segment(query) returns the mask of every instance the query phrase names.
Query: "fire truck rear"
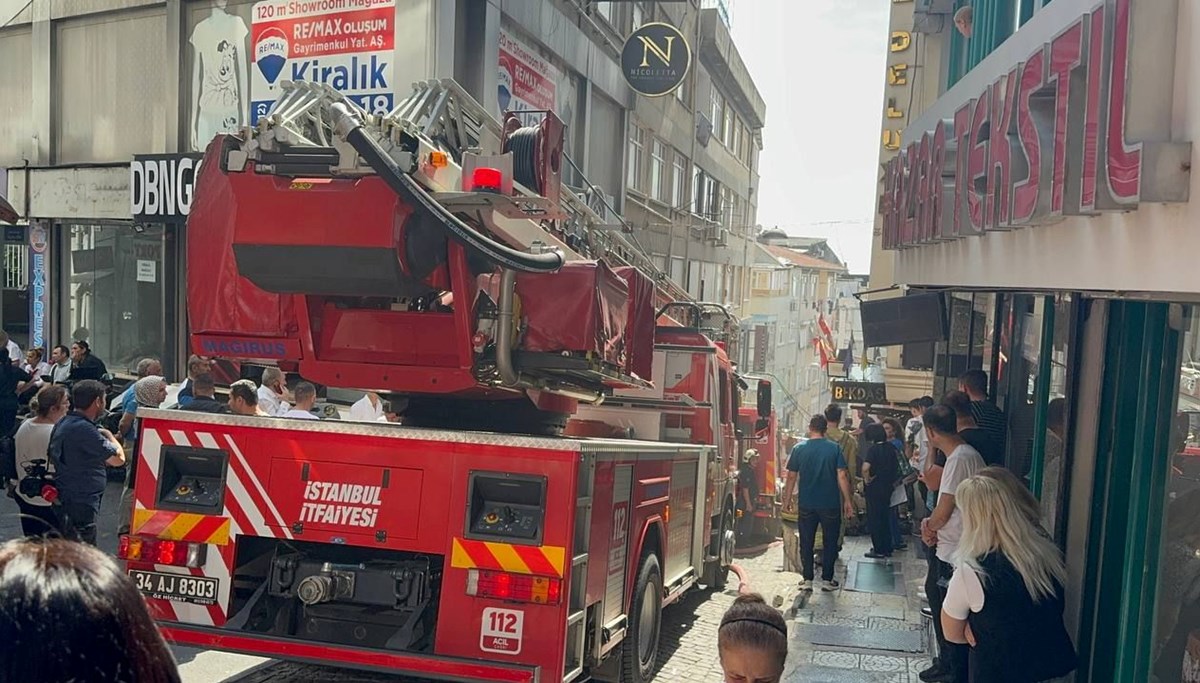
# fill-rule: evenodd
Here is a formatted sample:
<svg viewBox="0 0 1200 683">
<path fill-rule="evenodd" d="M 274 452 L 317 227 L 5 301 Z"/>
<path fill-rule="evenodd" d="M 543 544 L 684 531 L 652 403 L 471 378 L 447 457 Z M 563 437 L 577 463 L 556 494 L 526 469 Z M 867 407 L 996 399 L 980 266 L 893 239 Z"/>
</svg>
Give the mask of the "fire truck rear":
<svg viewBox="0 0 1200 683">
<path fill-rule="evenodd" d="M 188 232 L 188 303 L 195 352 L 284 368 L 322 385 L 373 390 L 387 395 L 402 413 L 403 425 L 147 411 L 141 417 L 134 519 L 118 550 L 171 640 L 195 646 L 454 681 L 650 680 L 655 670 L 663 608 L 695 585 L 724 586 L 733 554 L 738 380 L 730 360 L 737 324 L 720 306 L 685 301 L 621 232 L 606 229 L 581 196 L 561 186 L 562 124 L 549 112 L 533 127 L 511 114 L 500 125 L 452 81 L 425 82 L 388 117 L 371 116 L 327 87 L 293 83 L 255 130 L 213 141 L 201 166 Z M 769 386 L 759 412 L 770 414 Z"/>
</svg>

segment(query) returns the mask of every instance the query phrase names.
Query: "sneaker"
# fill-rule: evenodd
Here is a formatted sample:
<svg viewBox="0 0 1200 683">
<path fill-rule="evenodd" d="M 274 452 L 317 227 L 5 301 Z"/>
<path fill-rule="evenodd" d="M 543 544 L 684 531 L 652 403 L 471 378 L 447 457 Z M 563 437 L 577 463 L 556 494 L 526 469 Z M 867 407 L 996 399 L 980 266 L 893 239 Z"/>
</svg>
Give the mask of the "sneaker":
<svg viewBox="0 0 1200 683">
<path fill-rule="evenodd" d="M 936 663 L 918 674 L 918 678 L 925 683 L 948 683 L 954 680 L 952 672 L 943 669 L 940 662 L 934 662 Z"/>
<path fill-rule="evenodd" d="M 907 543 L 900 543 L 894 547 L 894 550 L 900 551 L 907 550 L 909 546 L 908 545 Z"/>
<path fill-rule="evenodd" d="M 928 598 L 926 593 L 924 590 L 920 590 L 917 592 L 917 596 L 921 601 L 928 602 Z"/>
<path fill-rule="evenodd" d="M 828 580 L 823 582 L 822 591 L 827 592 L 832 592 L 838 590 L 840 587 L 840 583 L 836 580 Z"/>
<path fill-rule="evenodd" d="M 921 614 L 926 617 L 931 618 L 933 617 L 933 613 L 931 607 L 928 606 L 921 609 Z"/>
<path fill-rule="evenodd" d="M 869 551 L 864 554 L 865 557 L 871 559 L 888 559 L 892 556 L 890 554 L 886 554 L 878 553 L 874 551 Z"/>
<path fill-rule="evenodd" d="M 813 590 L 811 582 L 806 579 L 802 579 L 799 583 L 799 590 L 802 592 L 810 592 Z"/>
</svg>

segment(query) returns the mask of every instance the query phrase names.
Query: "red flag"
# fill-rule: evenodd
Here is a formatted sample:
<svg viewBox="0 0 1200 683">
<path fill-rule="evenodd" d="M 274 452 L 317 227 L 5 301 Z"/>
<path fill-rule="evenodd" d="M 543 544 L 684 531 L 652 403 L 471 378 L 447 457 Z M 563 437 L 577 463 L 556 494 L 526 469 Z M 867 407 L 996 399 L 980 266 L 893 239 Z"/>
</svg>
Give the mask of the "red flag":
<svg viewBox="0 0 1200 683">
<path fill-rule="evenodd" d="M 819 327 L 824 336 L 828 339 L 832 337 L 831 329 L 826 322 L 823 314 L 821 314 L 818 321 Z"/>
</svg>

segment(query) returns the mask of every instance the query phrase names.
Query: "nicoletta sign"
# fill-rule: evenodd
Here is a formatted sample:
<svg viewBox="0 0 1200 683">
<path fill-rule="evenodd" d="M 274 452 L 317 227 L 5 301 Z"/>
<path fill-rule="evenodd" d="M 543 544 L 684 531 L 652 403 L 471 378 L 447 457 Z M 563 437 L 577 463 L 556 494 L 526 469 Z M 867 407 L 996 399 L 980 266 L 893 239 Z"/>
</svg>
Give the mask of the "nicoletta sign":
<svg viewBox="0 0 1200 683">
<path fill-rule="evenodd" d="M 621 68 L 628 85 L 639 94 L 655 97 L 671 93 L 682 84 L 690 68 L 691 56 L 690 48 L 683 35 L 676 27 L 663 23 L 647 23 L 636 30 L 626 39 L 621 56 Z"/>
<path fill-rule="evenodd" d="M 939 103 L 904 135 L 910 144 L 886 165 L 881 202 L 884 248 L 896 249 L 1003 230 L 1053 223 L 1070 216 L 1086 216 L 1108 211 L 1131 211 L 1143 202 L 1187 202 L 1191 144 L 1171 141 L 1174 55 L 1174 21 L 1175 0 L 1140 3 L 1129 0 L 1103 0 L 1082 15 L 1067 15 L 1070 5 L 1087 6 L 1084 2 L 1051 4 L 1037 17 L 967 76 L 954 93 L 975 84 L 975 96 L 968 101 Z M 1063 14 L 1063 27 L 1043 41 L 1037 36 L 1051 25 L 1033 26 L 1038 18 L 1051 19 Z M 1155 74 L 1137 80 L 1137 97 L 1131 97 L 1133 74 Z M 1004 56 L 1024 59 L 1004 62 Z"/>
</svg>

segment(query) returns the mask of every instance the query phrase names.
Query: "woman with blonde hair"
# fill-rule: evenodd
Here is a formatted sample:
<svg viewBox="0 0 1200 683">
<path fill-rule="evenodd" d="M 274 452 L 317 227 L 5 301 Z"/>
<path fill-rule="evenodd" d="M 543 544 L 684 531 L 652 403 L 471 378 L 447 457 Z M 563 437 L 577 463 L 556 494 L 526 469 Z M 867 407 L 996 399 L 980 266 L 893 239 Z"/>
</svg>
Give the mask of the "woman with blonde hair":
<svg viewBox="0 0 1200 683">
<path fill-rule="evenodd" d="M 963 532 L 955 556 L 955 571 L 950 581 L 942 613 L 942 626 L 948 641 L 971 644 L 970 673 L 971 683 L 1033 683 L 1062 677 L 1077 668 L 1076 654 L 1063 622 L 1065 567 L 1061 553 L 1037 523 L 1037 515 L 1031 518 L 1028 501 L 1011 489 L 1004 477 L 992 473 L 973 476 L 960 484 L 954 497 L 963 517 Z"/>
</svg>

